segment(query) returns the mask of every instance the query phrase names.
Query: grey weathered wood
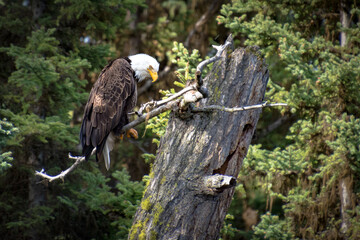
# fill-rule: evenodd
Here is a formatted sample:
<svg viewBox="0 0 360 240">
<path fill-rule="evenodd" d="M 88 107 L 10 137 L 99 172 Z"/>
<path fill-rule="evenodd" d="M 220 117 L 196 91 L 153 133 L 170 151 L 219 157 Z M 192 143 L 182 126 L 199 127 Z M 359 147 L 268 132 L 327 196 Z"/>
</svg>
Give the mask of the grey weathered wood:
<svg viewBox="0 0 360 240">
<path fill-rule="evenodd" d="M 232 198 L 238 174 L 252 138 L 261 110 L 260 109 L 232 113 L 219 111 L 183 115 L 176 112 L 171 114 L 166 132 L 161 141 L 150 177 L 150 181 L 139 208 L 135 216 L 132 228 L 129 234 L 129 239 L 217 239 L 224 219 Z M 226 52 L 219 61 L 215 63 L 211 73 L 203 80 L 210 93 L 209 98 L 202 100 L 199 105 L 222 105 L 228 107 L 246 106 L 261 103 L 263 99 L 269 75 L 264 61 L 249 49 L 237 49 L 230 55 Z"/>
</svg>

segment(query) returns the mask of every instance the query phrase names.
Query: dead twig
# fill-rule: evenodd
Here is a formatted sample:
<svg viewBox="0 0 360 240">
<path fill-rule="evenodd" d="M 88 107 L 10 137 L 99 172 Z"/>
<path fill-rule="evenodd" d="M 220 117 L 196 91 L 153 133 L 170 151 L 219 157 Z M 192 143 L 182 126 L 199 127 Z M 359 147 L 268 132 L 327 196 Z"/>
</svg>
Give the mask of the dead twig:
<svg viewBox="0 0 360 240">
<path fill-rule="evenodd" d="M 48 182 L 51 182 L 60 178 L 63 182 L 66 175 L 71 172 L 80 164 L 84 161 L 85 161 L 85 157 L 83 156 L 72 156 L 69 152 L 69 159 L 75 159 L 76 161 L 67 169 L 59 174 L 55 176 L 51 176 L 47 174 L 46 173 L 43 168 L 40 172 L 38 171 L 35 172 L 35 175 L 42 177 L 44 179 L 48 180 Z"/>
<path fill-rule="evenodd" d="M 196 69 L 196 74 L 197 82 L 198 80 L 200 87 L 202 84 L 201 75 L 203 70 L 205 66 L 220 59 L 222 54 L 225 49 L 233 44 L 233 41 L 232 34 L 230 34 L 227 39 L 224 45 L 220 45 L 220 46 L 213 45 L 212 47 L 216 49 L 217 51 L 216 55 L 208 59 L 203 61 L 199 64 L 198 65 Z"/>
<path fill-rule="evenodd" d="M 208 112 L 219 111 L 232 112 L 236 112 L 254 109 L 257 109 L 266 107 L 285 106 L 289 106 L 285 103 L 269 103 L 265 102 L 260 104 L 247 106 L 243 106 L 231 108 L 226 107 L 217 105 L 213 105 L 201 107 L 194 107 L 191 111 L 195 113 L 200 112 Z"/>
</svg>

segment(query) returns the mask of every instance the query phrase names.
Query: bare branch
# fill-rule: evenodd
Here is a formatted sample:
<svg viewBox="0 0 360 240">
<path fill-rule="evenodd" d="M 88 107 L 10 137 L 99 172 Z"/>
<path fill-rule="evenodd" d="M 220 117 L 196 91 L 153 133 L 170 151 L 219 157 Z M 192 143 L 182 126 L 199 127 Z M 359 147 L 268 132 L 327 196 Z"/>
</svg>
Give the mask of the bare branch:
<svg viewBox="0 0 360 240">
<path fill-rule="evenodd" d="M 72 156 L 69 152 L 69 158 L 72 159 L 76 159 L 75 163 L 69 167 L 69 168 L 59 174 L 55 176 L 51 176 L 45 173 L 44 169 L 43 169 L 39 172 L 40 171 L 36 171 L 35 174 L 36 175 L 48 180 L 50 182 L 54 181 L 55 180 L 60 179 L 63 181 L 64 181 L 64 177 L 69 173 L 73 171 L 78 165 L 84 161 L 85 161 L 85 157 L 83 156 Z"/>
<path fill-rule="evenodd" d="M 176 93 L 165 99 L 158 101 L 151 101 L 142 105 L 137 113 L 137 114 L 141 116 L 145 109 L 153 109 L 157 107 L 159 107 L 183 95 L 187 92 L 192 90 L 196 90 L 196 87 L 192 85 L 187 87 Z M 134 112 L 132 113 L 128 113 L 130 114 L 134 114 Z"/>
<path fill-rule="evenodd" d="M 201 107 L 194 107 L 192 110 L 192 112 L 212 112 L 216 110 L 218 111 L 233 112 L 243 111 L 248 110 L 262 108 L 266 107 L 283 106 L 289 106 L 285 103 L 275 103 L 269 104 L 271 103 L 263 102 L 265 103 L 255 105 L 230 108 L 222 106 L 217 105 L 213 105 Z"/>
<path fill-rule="evenodd" d="M 190 91 L 192 92 L 187 92 L 184 96 L 180 103 L 180 108 L 183 110 L 185 110 L 187 107 L 189 103 L 194 103 L 198 101 L 203 98 L 203 95 L 198 91 Z"/>
<path fill-rule="evenodd" d="M 177 93 L 174 94 L 166 99 L 162 100 L 156 102 L 156 106 L 160 106 L 173 100 L 174 99 L 175 99 L 183 95 L 187 92 L 193 90 L 197 90 L 195 86 L 191 85 L 191 86 L 186 87 Z"/>
<path fill-rule="evenodd" d="M 35 171 L 35 175 L 36 175 L 48 180 L 50 182 L 55 181 L 53 180 L 61 179 L 63 182 L 66 175 L 71 172 L 80 164 L 85 161 L 85 157 L 83 156 L 73 156 L 69 153 L 68 157 L 70 158 L 68 159 L 75 159 L 76 161 L 67 169 L 59 174 L 55 176 L 51 176 L 45 173 L 44 169 L 43 169 L 39 172 L 40 171 Z M 95 154 L 96 150 L 96 148 L 95 147 L 91 153 L 91 155 Z"/>
<path fill-rule="evenodd" d="M 144 123 L 146 119 L 152 118 L 164 112 L 169 110 L 178 105 L 181 100 L 182 99 L 178 99 L 171 102 L 169 102 L 165 105 L 163 105 L 153 110 L 146 114 L 142 115 L 135 120 L 126 125 L 122 128 L 123 133 L 124 132 L 142 123 L 143 121 Z"/>
<path fill-rule="evenodd" d="M 203 61 L 197 66 L 196 73 L 197 77 L 201 77 L 200 76 L 202 72 L 204 67 L 209 64 L 218 60 L 221 56 L 223 52 L 228 46 L 232 45 L 232 39 L 233 41 L 232 34 L 230 34 L 227 39 L 224 45 L 217 46 L 213 45 L 213 49 L 214 47 L 217 51 L 216 55 L 209 59 Z"/>
<path fill-rule="evenodd" d="M 214 195 L 214 193 L 221 192 L 226 189 L 232 187 L 234 187 L 236 184 L 236 178 L 232 177 L 234 176 L 229 176 L 218 174 L 214 174 L 216 175 L 206 176 L 207 177 L 203 178 L 203 182 L 204 188 L 201 190 L 206 191 L 207 194 Z"/>
</svg>

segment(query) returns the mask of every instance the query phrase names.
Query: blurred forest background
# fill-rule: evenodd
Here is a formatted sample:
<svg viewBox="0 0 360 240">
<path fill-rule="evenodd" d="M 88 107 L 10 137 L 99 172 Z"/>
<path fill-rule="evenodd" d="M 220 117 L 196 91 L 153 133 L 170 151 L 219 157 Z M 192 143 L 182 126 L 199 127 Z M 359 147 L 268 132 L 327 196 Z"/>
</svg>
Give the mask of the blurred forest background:
<svg viewBox="0 0 360 240">
<path fill-rule="evenodd" d="M 164 90 L 179 90 L 186 71 L 192 72 L 199 60 L 214 55 L 212 44 L 222 44 L 230 32 L 234 35 L 236 47 L 259 46 L 270 70 L 270 79 L 265 99 L 270 102 L 286 102 L 290 107 L 264 109 L 251 146 L 238 179 L 235 195 L 221 233 L 223 239 L 360 239 L 360 64 L 359 49 L 360 45 L 359 4 L 356 0 L 292 0 L 276 1 L 254 0 L 59 0 L 0 0 L 0 235 L 2 239 L 126 239 L 137 207 L 142 196 L 157 146 L 158 139 L 163 133 L 168 116 L 164 114 L 139 127 L 140 140 L 124 139 L 112 153 L 112 168 L 106 173 L 103 164 L 92 160 L 83 164 L 62 181 L 45 184 L 34 175 L 35 170 L 46 169 L 47 173 L 56 175 L 73 163 L 68 158 L 68 153 L 79 155 L 78 134 L 84 106 L 91 88 L 101 70 L 110 59 L 142 52 L 156 57 L 161 64 L 159 80 L 155 84 L 145 83 L 140 86 L 138 105 L 153 99 L 160 99 Z"/>
</svg>

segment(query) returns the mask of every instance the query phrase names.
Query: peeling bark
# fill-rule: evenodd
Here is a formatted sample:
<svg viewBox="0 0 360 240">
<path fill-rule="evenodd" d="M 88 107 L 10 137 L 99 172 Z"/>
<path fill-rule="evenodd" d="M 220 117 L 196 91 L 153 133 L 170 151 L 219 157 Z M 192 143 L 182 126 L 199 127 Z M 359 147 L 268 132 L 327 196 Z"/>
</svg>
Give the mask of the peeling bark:
<svg viewBox="0 0 360 240">
<path fill-rule="evenodd" d="M 255 130 L 256 125 L 262 109 L 252 110 L 232 113 L 220 111 L 191 114 L 171 113 L 166 132 L 161 141 L 150 177 L 150 181 L 139 208 L 135 216 L 132 228 L 129 234 L 129 239 L 217 239 L 228 208 L 231 202 L 238 174 Z M 269 75 L 263 60 L 261 59 L 249 49 L 237 49 L 230 56 L 225 51 L 219 61 L 215 63 L 211 72 L 204 80 L 204 85 L 210 92 L 209 98 L 201 100 L 200 106 L 216 104 L 231 107 L 251 105 L 262 103 Z"/>
</svg>

